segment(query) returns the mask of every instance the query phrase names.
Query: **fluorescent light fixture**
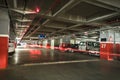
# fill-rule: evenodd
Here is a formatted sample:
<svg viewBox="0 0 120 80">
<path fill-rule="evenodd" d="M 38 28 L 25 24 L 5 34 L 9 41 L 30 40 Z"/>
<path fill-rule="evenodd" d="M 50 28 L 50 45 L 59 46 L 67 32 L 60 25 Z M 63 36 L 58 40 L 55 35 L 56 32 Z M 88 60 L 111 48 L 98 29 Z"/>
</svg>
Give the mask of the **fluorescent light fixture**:
<svg viewBox="0 0 120 80">
<path fill-rule="evenodd" d="M 27 25 L 17 25 L 17 27 L 30 27 Z"/>
<path fill-rule="evenodd" d="M 93 38 L 98 38 L 98 36 L 93 36 L 95 37 L 90 37 Z"/>
<path fill-rule="evenodd" d="M 26 15 L 27 14 L 36 14 L 36 12 L 34 11 L 29 11 L 31 10 L 25 11 L 24 11 L 16 9 L 10 9 L 12 10 L 19 13 Z"/>
<path fill-rule="evenodd" d="M 32 20 L 25 19 L 21 20 L 23 19 L 16 19 L 17 21 L 22 22 L 31 22 Z"/>
</svg>

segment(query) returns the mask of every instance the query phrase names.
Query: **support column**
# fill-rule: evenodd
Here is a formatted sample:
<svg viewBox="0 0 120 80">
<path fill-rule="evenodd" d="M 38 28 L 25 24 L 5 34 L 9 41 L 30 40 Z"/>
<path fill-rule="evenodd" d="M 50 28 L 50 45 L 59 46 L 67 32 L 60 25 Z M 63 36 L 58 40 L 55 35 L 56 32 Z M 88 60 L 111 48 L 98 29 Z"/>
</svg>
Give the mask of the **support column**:
<svg viewBox="0 0 120 80">
<path fill-rule="evenodd" d="M 76 40 L 74 39 L 70 39 L 70 44 L 76 44 Z"/>
<path fill-rule="evenodd" d="M 51 44 L 51 40 L 47 40 L 46 44 L 46 48 L 50 48 L 51 47 L 50 42 Z"/>
<path fill-rule="evenodd" d="M 39 41 L 39 45 L 41 49 L 43 45 L 43 41 Z"/>
<path fill-rule="evenodd" d="M 62 37 L 60 40 L 59 48 L 60 50 L 64 50 L 65 42 L 64 44 Z"/>
<path fill-rule="evenodd" d="M 102 59 L 109 60 L 113 60 L 113 56 L 112 56 L 114 48 L 114 30 L 104 30 L 106 31 L 101 31 L 100 34 L 100 42 L 101 40 L 100 45 L 100 58 Z"/>
<path fill-rule="evenodd" d="M 54 39 L 54 49 L 59 49 L 60 41 L 60 39 L 58 38 L 56 39 Z"/>
<path fill-rule="evenodd" d="M 50 48 L 50 40 L 48 41 L 47 39 L 43 41 L 43 46 L 46 48 Z"/>
<path fill-rule="evenodd" d="M 110 60 L 108 61 L 113 60 L 113 58 L 111 54 L 113 53 L 113 43 L 111 43 L 101 42 L 100 47 L 100 57 L 101 59 Z"/>
<path fill-rule="evenodd" d="M 8 41 L 9 27 L 9 22 L 8 11 L 6 9 L 0 8 L 0 69 L 4 69 L 7 68 L 8 62 Z"/>
<path fill-rule="evenodd" d="M 67 49 L 70 45 L 70 36 L 65 36 L 60 39 L 60 44 L 59 49 L 63 51 L 66 51 Z"/>
<path fill-rule="evenodd" d="M 0 69 L 5 69 L 7 67 L 8 61 L 8 36 L 2 35 L 0 35 L 0 47 L 1 45 L 0 50 Z"/>
<path fill-rule="evenodd" d="M 51 49 L 54 49 L 54 39 L 51 39 Z"/>
<path fill-rule="evenodd" d="M 47 42 L 47 40 L 43 40 L 43 46 L 45 49 Z"/>
</svg>

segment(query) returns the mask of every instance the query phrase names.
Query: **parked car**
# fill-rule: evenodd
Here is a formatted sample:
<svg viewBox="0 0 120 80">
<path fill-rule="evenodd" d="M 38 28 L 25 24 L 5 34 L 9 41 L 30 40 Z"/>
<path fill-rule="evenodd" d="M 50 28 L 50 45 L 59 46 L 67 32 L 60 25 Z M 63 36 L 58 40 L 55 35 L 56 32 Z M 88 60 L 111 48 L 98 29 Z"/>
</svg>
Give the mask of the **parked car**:
<svg viewBox="0 0 120 80">
<path fill-rule="evenodd" d="M 13 55 L 15 52 L 15 44 L 13 42 L 9 42 L 8 47 L 8 52 L 9 54 L 7 55 Z"/>
<path fill-rule="evenodd" d="M 85 52 L 85 53 L 89 53 L 90 55 L 94 55 L 99 56 L 100 47 L 100 43 L 96 41 L 81 41 L 79 45 L 79 50 Z"/>
<path fill-rule="evenodd" d="M 63 43 L 59 45 L 59 50 L 64 51 L 68 51 L 68 49 L 70 45 L 69 43 Z"/>
<path fill-rule="evenodd" d="M 79 45 L 80 44 L 71 44 L 69 48 L 68 47 L 69 52 L 74 52 L 78 51 Z"/>
</svg>

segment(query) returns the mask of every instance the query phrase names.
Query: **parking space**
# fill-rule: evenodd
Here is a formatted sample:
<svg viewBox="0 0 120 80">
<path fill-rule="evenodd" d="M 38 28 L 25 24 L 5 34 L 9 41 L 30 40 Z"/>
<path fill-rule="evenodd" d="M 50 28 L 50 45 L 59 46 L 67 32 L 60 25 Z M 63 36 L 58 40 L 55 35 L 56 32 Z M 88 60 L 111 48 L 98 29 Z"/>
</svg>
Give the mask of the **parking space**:
<svg viewBox="0 0 120 80">
<path fill-rule="evenodd" d="M 33 0 L 0 0 L 0 80 L 120 80 L 120 75 L 119 77 L 120 71 L 120 34 L 120 0 L 62 0 L 37 0 L 31 1 Z"/>
<path fill-rule="evenodd" d="M 88 55 L 83 54 L 78 52 L 74 53 L 61 51 L 60 50 L 56 50 L 43 48 L 39 48 L 35 47 L 37 48 L 32 47 L 30 48 L 19 47 L 17 48 L 16 49 L 15 54 L 11 57 L 9 57 L 9 62 L 11 66 L 13 64 L 17 65 L 15 64 L 19 65 L 30 64 L 34 63 L 32 64 L 37 63 L 44 63 L 53 62 L 68 61 L 84 60 L 90 60 L 99 59 L 99 57 L 92 57 Z"/>
<path fill-rule="evenodd" d="M 17 48 L 15 54 L 11 57 L 9 59 L 9 66 L 8 68 L 4 70 L 0 70 L 0 79 L 3 80 L 118 80 L 120 79 L 119 72 L 120 67 L 119 63 L 120 63 L 119 61 L 113 61 L 109 62 L 105 60 L 100 60 L 99 57 L 91 56 L 85 54 L 77 53 L 62 52 L 58 50 L 54 50 L 42 48 L 25 48 L 27 49 L 20 47 L 22 48 Z"/>
</svg>

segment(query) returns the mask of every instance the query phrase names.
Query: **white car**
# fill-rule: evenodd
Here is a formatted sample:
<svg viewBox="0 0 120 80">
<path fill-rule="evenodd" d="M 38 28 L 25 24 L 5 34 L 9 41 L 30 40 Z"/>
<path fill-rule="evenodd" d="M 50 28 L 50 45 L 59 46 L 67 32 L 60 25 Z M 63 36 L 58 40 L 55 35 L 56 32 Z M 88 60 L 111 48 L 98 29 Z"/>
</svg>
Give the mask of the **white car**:
<svg viewBox="0 0 120 80">
<path fill-rule="evenodd" d="M 9 44 L 8 51 L 9 55 L 13 55 L 15 52 L 15 44 L 10 42 Z"/>
</svg>

